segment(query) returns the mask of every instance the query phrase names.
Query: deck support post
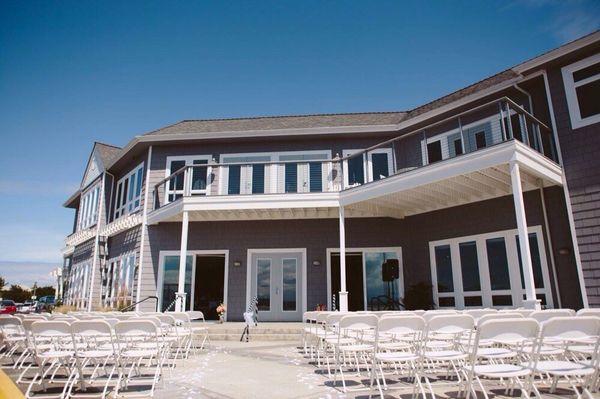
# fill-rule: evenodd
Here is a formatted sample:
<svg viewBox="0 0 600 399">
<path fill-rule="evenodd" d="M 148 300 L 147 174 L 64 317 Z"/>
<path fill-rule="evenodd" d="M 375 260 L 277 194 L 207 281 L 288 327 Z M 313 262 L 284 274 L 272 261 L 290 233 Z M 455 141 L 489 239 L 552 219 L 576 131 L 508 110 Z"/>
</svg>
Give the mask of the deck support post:
<svg viewBox="0 0 600 399">
<path fill-rule="evenodd" d="M 339 243 L 340 251 L 340 281 L 339 304 L 339 308 L 340 312 L 348 312 L 348 294 L 346 286 L 346 253 L 345 230 L 345 223 L 344 208 L 341 204 L 339 207 L 339 233 L 340 245 Z"/>
<path fill-rule="evenodd" d="M 188 226 L 189 228 L 189 215 L 188 211 L 184 211 L 182 217 L 182 230 L 181 237 L 180 256 L 179 265 L 178 286 L 178 290 L 176 294 L 176 311 L 181 312 L 185 311 L 185 277 L 187 258 Z"/>
<path fill-rule="evenodd" d="M 515 161 L 510 161 L 510 170 L 512 189 L 517 225 L 520 250 L 521 263 L 523 268 L 523 276 L 525 285 L 526 297 L 523 303 L 523 308 L 541 310 L 540 302 L 536 297 L 532 264 L 527 226 L 526 214 L 524 204 L 519 164 Z"/>
</svg>

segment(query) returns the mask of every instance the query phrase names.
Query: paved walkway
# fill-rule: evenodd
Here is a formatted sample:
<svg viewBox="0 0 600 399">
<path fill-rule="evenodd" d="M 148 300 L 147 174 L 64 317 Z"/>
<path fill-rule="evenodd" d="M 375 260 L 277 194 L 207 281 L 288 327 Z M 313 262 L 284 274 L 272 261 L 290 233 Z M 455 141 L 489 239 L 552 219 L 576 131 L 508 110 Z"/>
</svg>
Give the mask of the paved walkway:
<svg viewBox="0 0 600 399">
<path fill-rule="evenodd" d="M 289 399 L 312 398 L 343 398 L 368 399 L 368 392 L 363 391 L 345 394 L 331 386 L 326 374 L 308 361 L 300 352 L 295 343 L 285 342 L 257 342 L 243 343 L 230 341 L 228 342 L 215 342 L 210 351 L 194 356 L 182 365 L 178 365 L 171 376 L 167 372 L 165 376 L 165 387 L 157 389 L 155 397 L 159 399 L 234 398 L 266 398 Z M 457 391 L 456 386 L 435 388 L 437 397 L 457 399 Z M 396 398 L 407 399 L 411 397 L 412 389 L 403 388 L 389 391 L 385 398 Z M 543 396 L 549 398 L 573 398 L 572 391 L 559 388 L 556 393 L 551 395 L 543 391 Z M 506 398 L 503 388 L 492 389 L 491 399 Z M 359 379 L 355 378 L 348 385 L 361 386 Z M 519 398 L 520 394 L 517 389 L 514 395 L 508 398 Z M 398 382 L 391 381 L 391 386 L 398 386 Z M 477 396 L 483 399 L 483 393 Z"/>
</svg>

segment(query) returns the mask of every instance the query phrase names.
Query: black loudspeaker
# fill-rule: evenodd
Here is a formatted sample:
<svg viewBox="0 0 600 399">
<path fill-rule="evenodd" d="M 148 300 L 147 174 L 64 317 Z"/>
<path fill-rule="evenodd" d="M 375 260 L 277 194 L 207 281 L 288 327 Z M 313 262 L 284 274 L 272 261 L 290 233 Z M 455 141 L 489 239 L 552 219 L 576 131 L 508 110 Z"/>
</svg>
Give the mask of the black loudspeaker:
<svg viewBox="0 0 600 399">
<path fill-rule="evenodd" d="M 382 265 L 382 280 L 386 282 L 395 280 L 399 278 L 399 259 L 387 259 Z"/>
</svg>

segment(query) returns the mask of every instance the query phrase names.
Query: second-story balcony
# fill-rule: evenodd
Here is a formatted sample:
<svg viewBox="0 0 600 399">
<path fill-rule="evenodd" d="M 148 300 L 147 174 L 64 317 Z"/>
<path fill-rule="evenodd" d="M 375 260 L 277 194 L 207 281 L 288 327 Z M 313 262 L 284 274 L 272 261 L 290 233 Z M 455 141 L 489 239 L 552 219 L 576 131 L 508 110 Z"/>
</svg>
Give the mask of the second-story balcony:
<svg viewBox="0 0 600 399">
<path fill-rule="evenodd" d="M 180 221 L 182 212 L 189 212 L 190 220 L 199 221 L 337 217 L 339 207 L 343 206 L 348 217 L 403 217 L 511 194 L 510 164 L 520 164 L 520 179 L 524 191 L 562 184 L 562 171 L 557 162 L 551 129 L 509 98 L 504 97 L 407 132 L 399 132 L 399 136 L 363 150 L 345 152 L 332 157 L 329 150 L 306 152 L 281 156 L 275 161 L 267 160 L 264 154 L 222 156 L 219 162 L 208 160 L 184 166 L 154 186 L 148 222 Z"/>
</svg>

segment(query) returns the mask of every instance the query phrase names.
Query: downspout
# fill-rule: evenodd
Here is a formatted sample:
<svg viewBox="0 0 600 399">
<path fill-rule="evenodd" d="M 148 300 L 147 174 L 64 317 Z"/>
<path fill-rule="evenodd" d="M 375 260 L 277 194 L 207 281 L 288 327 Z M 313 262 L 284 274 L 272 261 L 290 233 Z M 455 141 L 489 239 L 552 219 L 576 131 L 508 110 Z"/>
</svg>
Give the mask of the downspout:
<svg viewBox="0 0 600 399">
<path fill-rule="evenodd" d="M 136 298 L 136 302 L 140 302 L 141 294 L 141 288 L 144 254 L 145 241 L 147 225 L 147 218 L 149 197 L 150 181 L 150 169 L 152 157 L 152 145 L 148 148 L 148 153 L 146 169 L 145 183 L 144 204 L 142 218 L 140 249 L 137 288 Z M 139 311 L 140 304 L 136 303 L 135 311 Z"/>
<path fill-rule="evenodd" d="M 557 155 L 559 162 L 563 171 L 561 179 L 562 179 L 563 191 L 565 199 L 565 203 L 567 210 L 567 214 L 573 249 L 581 294 L 582 304 L 585 309 L 589 307 L 586 288 L 583 273 L 579 248 L 575 231 L 575 226 L 569 191 L 566 178 L 564 171 L 564 166 L 560 144 L 557 131 L 553 105 L 548 81 L 547 72 L 544 70 L 542 74 L 544 79 L 545 88 L 555 143 Z"/>
<path fill-rule="evenodd" d="M 92 269 L 90 279 L 90 290 L 88 304 L 87 309 L 90 313 L 92 309 L 92 303 L 95 274 L 98 258 L 99 236 L 101 223 L 102 211 L 104 207 L 104 203 L 105 183 L 106 173 L 103 173 L 100 194 L 100 201 L 98 213 L 98 219 L 96 229 L 96 234 L 95 239 L 93 260 L 92 265 Z"/>
</svg>

